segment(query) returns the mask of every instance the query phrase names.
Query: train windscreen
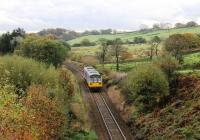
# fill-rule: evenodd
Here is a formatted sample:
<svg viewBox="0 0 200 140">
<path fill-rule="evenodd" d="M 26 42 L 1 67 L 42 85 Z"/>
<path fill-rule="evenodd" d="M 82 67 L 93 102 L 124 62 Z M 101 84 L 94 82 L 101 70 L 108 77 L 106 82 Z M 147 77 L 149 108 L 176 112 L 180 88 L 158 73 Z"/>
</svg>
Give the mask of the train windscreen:
<svg viewBox="0 0 200 140">
<path fill-rule="evenodd" d="M 99 75 L 91 75 L 90 77 L 90 81 L 93 82 L 101 82 L 101 76 Z"/>
</svg>

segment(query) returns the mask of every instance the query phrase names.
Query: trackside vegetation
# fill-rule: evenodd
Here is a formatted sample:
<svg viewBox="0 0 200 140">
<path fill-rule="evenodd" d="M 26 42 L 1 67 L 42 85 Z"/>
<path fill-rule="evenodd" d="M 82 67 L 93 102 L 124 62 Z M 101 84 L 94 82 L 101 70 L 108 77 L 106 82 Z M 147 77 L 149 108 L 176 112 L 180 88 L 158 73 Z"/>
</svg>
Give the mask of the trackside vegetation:
<svg viewBox="0 0 200 140">
<path fill-rule="evenodd" d="M 169 84 L 166 78 L 164 73 L 157 67 L 151 64 L 148 64 L 144 65 L 139 65 L 129 72 L 126 78 L 124 79 L 123 88 L 124 93 L 128 93 L 126 99 L 128 103 L 133 103 L 137 108 L 139 112 L 146 112 L 151 111 L 159 105 L 169 94 Z"/>
<path fill-rule="evenodd" d="M 69 44 L 62 40 L 58 40 L 54 36 L 50 35 L 42 37 L 34 34 L 29 35 L 22 29 L 18 28 L 10 32 L 5 33 L 0 36 L 0 112 L 0 139 L 9 139 L 45 140 L 96 140 L 97 138 L 95 133 L 90 130 L 87 114 L 87 110 L 82 98 L 78 83 L 71 72 L 62 66 L 62 64 L 65 60 L 70 50 Z"/>
<path fill-rule="evenodd" d="M 62 64 L 62 63 L 66 58 L 69 48 L 67 47 L 60 41 L 55 40 L 48 37 L 30 36 L 29 36 L 24 39 L 24 40 L 20 42 L 20 46 L 16 51 L 16 53 L 25 57 L 29 57 L 34 59 L 40 61 L 44 62 L 48 64 L 52 64 L 57 67 Z"/>
<path fill-rule="evenodd" d="M 1 138 L 6 139 L 12 138 L 17 139 L 43 140 L 54 139 L 71 139 L 75 138 L 80 139 L 96 139 L 96 135 L 93 133 L 87 132 L 89 129 L 87 117 L 87 111 L 82 100 L 79 89 L 77 85 L 76 81 L 71 72 L 64 68 L 56 69 L 52 66 L 47 66 L 46 64 L 30 59 L 17 56 L 4 56 L 0 58 L 0 72 L 1 76 L 0 81 L 0 120 L 1 118 L 0 127 L 0 134 Z"/>
</svg>

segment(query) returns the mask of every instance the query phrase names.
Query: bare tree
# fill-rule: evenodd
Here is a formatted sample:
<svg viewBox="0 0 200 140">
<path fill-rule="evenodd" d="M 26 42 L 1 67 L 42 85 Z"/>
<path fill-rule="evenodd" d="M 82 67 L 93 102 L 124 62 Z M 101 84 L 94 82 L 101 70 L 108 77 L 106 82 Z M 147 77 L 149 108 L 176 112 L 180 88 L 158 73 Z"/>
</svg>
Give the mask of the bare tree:
<svg viewBox="0 0 200 140">
<path fill-rule="evenodd" d="M 159 45 L 161 42 L 161 41 L 160 37 L 156 36 L 154 36 L 149 43 L 150 43 L 150 55 L 149 53 L 150 57 L 151 61 L 152 60 L 154 53 L 155 50 L 155 55 L 158 56 L 158 49 Z"/>
<path fill-rule="evenodd" d="M 113 41 L 111 48 L 111 55 L 115 57 L 116 63 L 116 70 L 119 71 L 119 67 L 120 57 L 125 50 L 122 46 L 123 43 L 121 39 L 119 38 L 118 38 L 114 40 Z"/>
<path fill-rule="evenodd" d="M 104 66 L 107 54 L 108 50 L 108 41 L 107 40 L 102 38 L 103 39 L 99 39 L 100 46 L 100 50 L 101 51 L 97 52 L 97 57 L 99 58 L 101 65 L 102 63 L 103 69 L 104 67 Z"/>
<path fill-rule="evenodd" d="M 186 25 L 183 23 L 179 23 L 179 22 L 175 24 L 175 28 L 184 28 Z"/>
<path fill-rule="evenodd" d="M 159 23 L 155 23 L 154 25 L 153 23 L 153 29 L 156 30 L 160 29 L 160 24 Z"/>
</svg>

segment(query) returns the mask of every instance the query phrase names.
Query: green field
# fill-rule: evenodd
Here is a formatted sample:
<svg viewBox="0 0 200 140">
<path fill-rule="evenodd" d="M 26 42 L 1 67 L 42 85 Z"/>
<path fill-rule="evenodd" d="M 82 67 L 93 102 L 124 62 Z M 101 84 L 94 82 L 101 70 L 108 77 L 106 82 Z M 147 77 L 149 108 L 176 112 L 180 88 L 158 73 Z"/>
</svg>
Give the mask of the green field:
<svg viewBox="0 0 200 140">
<path fill-rule="evenodd" d="M 145 56 L 146 55 L 145 52 L 148 51 L 149 47 L 150 49 L 150 45 L 148 44 L 141 44 L 133 45 L 129 44 L 131 45 L 123 45 L 123 47 L 125 47 L 127 51 L 133 55 L 133 57 L 138 57 L 140 58 Z M 95 56 L 97 51 L 99 50 L 99 46 L 92 46 L 88 47 L 72 47 L 72 53 L 74 53 L 82 56 L 89 55 Z M 163 45 L 160 45 L 160 49 L 161 47 Z"/>
<path fill-rule="evenodd" d="M 128 72 L 129 71 L 138 65 L 141 65 L 149 63 L 150 62 L 146 59 L 144 60 L 138 61 L 128 62 L 124 62 L 120 63 L 120 71 L 123 72 Z M 110 69 L 114 71 L 116 71 L 116 64 L 115 63 L 111 63 L 109 64 L 105 64 L 105 68 Z M 100 67 L 102 65 L 97 65 L 97 67 Z"/>
<path fill-rule="evenodd" d="M 70 41 L 71 44 L 80 42 L 82 39 L 86 38 L 90 40 L 91 41 L 96 41 L 100 38 L 102 38 L 113 39 L 118 37 L 124 40 L 128 39 L 132 39 L 136 36 L 142 36 L 146 38 L 146 39 L 150 39 L 150 37 L 157 35 L 161 37 L 161 38 L 165 38 L 172 34 L 179 33 L 200 33 L 200 27 L 195 27 L 191 28 L 183 28 L 179 29 L 163 30 L 153 32 L 144 34 L 137 32 L 128 33 L 112 35 L 97 35 L 81 37 Z M 149 44 L 138 44 L 134 45 L 130 44 L 126 45 L 128 44 L 122 46 L 126 48 L 127 52 L 131 53 L 132 57 L 129 62 L 125 61 L 121 61 L 120 67 L 120 71 L 122 71 L 126 72 L 133 68 L 137 65 L 139 64 L 148 63 L 145 61 L 149 58 L 147 54 L 149 50 L 150 46 Z M 196 52 L 198 53 L 195 53 L 184 55 L 184 62 L 181 69 L 182 70 L 198 69 L 199 68 L 200 60 L 200 52 Z M 72 53 L 83 57 L 86 56 L 96 56 L 96 52 L 100 49 L 98 45 L 97 46 L 83 47 L 72 47 Z M 114 60 L 108 60 L 112 63 L 106 64 L 105 67 L 110 69 L 115 71 L 115 67 Z M 163 45 L 162 44 L 158 47 L 160 51 Z M 96 64 L 99 68 L 101 65 Z M 139 61 L 142 60 L 144 61 Z"/>
<path fill-rule="evenodd" d="M 136 37 L 141 36 L 147 39 L 148 40 L 154 36 L 156 36 L 156 35 L 162 38 L 163 39 L 167 38 L 170 35 L 177 33 L 200 33 L 200 27 L 193 27 L 189 28 L 181 28 L 177 29 L 163 30 L 154 31 L 147 33 L 143 33 L 138 31 L 127 33 L 116 34 L 110 35 L 92 35 L 80 37 L 76 39 L 68 41 L 68 43 L 72 44 L 79 43 L 84 39 L 88 39 L 92 42 L 96 42 L 98 39 L 102 38 L 109 39 L 111 40 L 116 38 L 120 38 L 125 41 L 128 40 L 133 40 L 135 36 Z"/>
<path fill-rule="evenodd" d="M 184 56 L 184 61 L 183 68 L 188 69 L 186 68 L 195 69 L 200 67 L 200 52 L 196 52 L 196 53 L 189 54 Z"/>
</svg>

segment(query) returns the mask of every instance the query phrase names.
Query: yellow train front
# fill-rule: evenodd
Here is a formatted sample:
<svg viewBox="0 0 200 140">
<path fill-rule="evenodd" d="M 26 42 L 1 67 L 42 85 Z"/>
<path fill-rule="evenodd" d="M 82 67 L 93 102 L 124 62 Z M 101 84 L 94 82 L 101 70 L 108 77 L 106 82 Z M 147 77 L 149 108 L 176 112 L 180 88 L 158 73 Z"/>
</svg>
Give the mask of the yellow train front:
<svg viewBox="0 0 200 140">
<path fill-rule="evenodd" d="M 91 89 L 101 89 L 103 86 L 102 77 L 99 72 L 95 69 L 93 67 L 89 66 L 90 67 L 84 67 L 83 73 L 84 71 L 84 77 L 87 83 L 87 86 Z"/>
</svg>

